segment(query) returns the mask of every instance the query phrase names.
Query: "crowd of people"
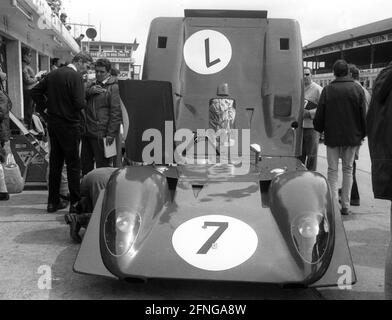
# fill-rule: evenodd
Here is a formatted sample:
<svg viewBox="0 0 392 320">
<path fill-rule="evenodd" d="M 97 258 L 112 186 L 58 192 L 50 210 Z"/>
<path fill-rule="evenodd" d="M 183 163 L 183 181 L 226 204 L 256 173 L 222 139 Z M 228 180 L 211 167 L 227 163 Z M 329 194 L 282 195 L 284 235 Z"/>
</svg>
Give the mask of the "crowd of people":
<svg viewBox="0 0 392 320">
<path fill-rule="evenodd" d="M 350 205 L 360 205 L 360 199 L 356 177 L 356 163 L 359 153 L 359 148 L 367 135 L 371 161 L 372 184 L 375 198 L 392 201 L 392 130 L 390 124 L 392 120 L 392 63 L 382 70 L 376 79 L 371 95 L 359 82 L 359 69 L 354 65 L 350 65 L 344 60 L 337 60 L 333 66 L 335 80 L 323 88 L 312 82 L 312 69 L 304 68 L 305 99 L 303 149 L 303 154 L 300 158 L 309 170 L 317 170 L 317 152 L 319 141 L 319 134 L 323 134 L 327 152 L 328 174 L 327 178 L 334 198 L 341 203 L 341 215 L 351 215 Z M 389 245 L 386 261 L 385 274 L 385 299 L 392 300 L 392 240 Z M 338 172 L 339 158 L 342 162 L 342 188 L 338 188 Z M 391 204 L 391 231 L 392 229 L 392 202 Z"/>
<path fill-rule="evenodd" d="M 61 64 L 59 59 L 53 59 L 50 72 L 41 77 L 36 76 L 31 65 L 31 53 L 29 49 L 22 48 L 23 69 L 24 119 L 25 125 L 28 130 L 32 129 L 32 115 L 38 113 L 45 121 L 49 138 L 48 200 L 47 213 L 54 213 L 69 206 L 69 213 L 66 217 L 66 221 L 71 224 L 71 236 L 75 241 L 80 242 L 78 232 L 81 226 L 78 217 L 82 210 L 81 203 L 85 203 L 81 194 L 81 178 L 96 168 L 109 168 L 120 164 L 117 155 L 109 156 L 105 155 L 105 148 L 114 144 L 118 150 L 120 143 L 120 126 L 122 122 L 122 117 L 117 76 L 113 74 L 110 61 L 106 59 L 99 59 L 94 63 L 96 79 L 89 81 L 84 76 L 93 65 L 93 58 L 87 53 L 78 53 L 69 64 Z M 2 147 L 3 161 L 7 153 L 12 152 L 3 148 L 10 138 L 8 114 L 11 108 L 11 101 L 2 86 L 0 98 L 1 112 L 4 108 L 5 117 L 0 111 L 0 135 Z M 0 188 L 0 200 L 8 200 L 9 196 L 7 191 Z M 0 71 L 1 85 L 6 79 L 6 74 Z M 4 129 L 7 125 L 8 131 Z"/>
</svg>

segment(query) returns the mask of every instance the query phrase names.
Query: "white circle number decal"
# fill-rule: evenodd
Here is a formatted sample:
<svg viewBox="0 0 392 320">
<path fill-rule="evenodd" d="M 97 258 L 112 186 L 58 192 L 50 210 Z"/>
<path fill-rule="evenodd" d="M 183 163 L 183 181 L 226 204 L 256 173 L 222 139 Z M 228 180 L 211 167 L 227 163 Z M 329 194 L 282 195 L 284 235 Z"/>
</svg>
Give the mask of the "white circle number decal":
<svg viewBox="0 0 392 320">
<path fill-rule="evenodd" d="M 179 226 L 175 231 L 172 238 L 172 243 L 175 250 L 180 257 L 193 266 L 204 270 L 215 271 L 221 271 L 231 269 L 240 265 L 252 257 L 256 250 L 258 245 L 258 238 L 256 232 L 247 224 L 237 219 L 231 217 L 218 215 L 211 215 L 194 218 L 188 221 Z"/>
<path fill-rule="evenodd" d="M 215 74 L 226 68 L 230 61 L 232 56 L 232 48 L 228 39 L 222 33 L 211 30 L 202 30 L 190 36 L 186 41 L 184 47 L 184 59 L 189 68 L 200 74 Z"/>
</svg>

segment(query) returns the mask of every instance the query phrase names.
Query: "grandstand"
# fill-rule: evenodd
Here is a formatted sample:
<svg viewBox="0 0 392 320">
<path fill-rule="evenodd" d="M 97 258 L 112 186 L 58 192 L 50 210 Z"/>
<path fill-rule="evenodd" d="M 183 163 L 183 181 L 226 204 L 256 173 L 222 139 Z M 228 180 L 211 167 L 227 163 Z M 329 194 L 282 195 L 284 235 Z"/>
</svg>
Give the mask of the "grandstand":
<svg viewBox="0 0 392 320">
<path fill-rule="evenodd" d="M 373 87 L 373 82 L 380 70 L 388 64 L 392 59 L 392 18 L 383 20 L 340 32 L 328 35 L 309 44 L 303 47 L 303 51 L 304 65 L 311 67 L 314 71 L 314 81 L 318 83 L 322 86 L 326 85 L 334 79 L 332 71 L 333 63 L 338 59 L 344 59 L 348 62 L 357 65 L 360 70 L 360 80 L 363 86 L 369 90 Z"/>
</svg>

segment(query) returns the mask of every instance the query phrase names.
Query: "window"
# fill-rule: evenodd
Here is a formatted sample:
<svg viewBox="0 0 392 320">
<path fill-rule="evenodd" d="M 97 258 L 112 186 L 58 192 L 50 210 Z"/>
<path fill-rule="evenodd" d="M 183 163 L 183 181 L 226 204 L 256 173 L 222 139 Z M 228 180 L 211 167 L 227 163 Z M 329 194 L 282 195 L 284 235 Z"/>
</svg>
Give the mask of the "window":
<svg viewBox="0 0 392 320">
<path fill-rule="evenodd" d="M 103 51 L 112 51 L 112 46 L 110 45 L 103 45 L 101 46 L 102 50 Z"/>
<path fill-rule="evenodd" d="M 119 63 L 119 70 L 122 71 L 129 71 L 130 66 L 129 63 Z"/>
<path fill-rule="evenodd" d="M 90 45 L 90 52 L 98 52 L 99 50 L 99 46 L 95 45 Z"/>
<path fill-rule="evenodd" d="M 158 39 L 158 48 L 166 48 L 167 46 L 167 37 L 159 36 Z"/>
<path fill-rule="evenodd" d="M 288 50 L 290 49 L 289 42 L 289 38 L 280 38 L 280 50 Z"/>
</svg>

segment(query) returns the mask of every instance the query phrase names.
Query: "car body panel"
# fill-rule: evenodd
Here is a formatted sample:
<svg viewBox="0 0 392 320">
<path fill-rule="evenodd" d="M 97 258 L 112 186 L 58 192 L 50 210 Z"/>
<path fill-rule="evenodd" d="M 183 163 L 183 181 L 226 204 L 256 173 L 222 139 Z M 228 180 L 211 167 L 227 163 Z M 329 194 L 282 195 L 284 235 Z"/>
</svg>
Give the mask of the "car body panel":
<svg viewBox="0 0 392 320">
<path fill-rule="evenodd" d="M 97 275 L 110 278 L 117 278 L 104 266 L 100 252 L 99 243 L 99 231 L 101 215 L 101 209 L 105 190 L 101 191 L 101 192 L 96 204 L 93 214 L 91 218 L 87 229 L 84 235 L 83 240 L 73 267 L 74 271 L 82 274 L 86 274 Z"/>
<path fill-rule="evenodd" d="M 232 18 L 185 17 L 187 18 L 155 18 L 151 24 L 147 44 L 143 72 L 143 80 L 171 81 L 173 89 L 174 117 L 177 129 L 188 128 L 192 130 L 208 128 L 208 101 L 215 97 L 218 85 L 225 82 L 229 85 L 231 97 L 236 100 L 237 109 L 236 128 L 251 128 L 251 143 L 256 143 L 262 146 L 262 155 L 275 157 L 286 156 L 297 156 L 301 154 L 302 138 L 302 128 L 294 125 L 302 122 L 303 106 L 303 87 L 302 46 L 298 22 L 292 19 Z M 191 69 L 185 61 L 184 54 L 184 46 L 191 37 L 199 32 L 211 32 L 212 36 L 207 35 L 212 49 L 214 44 L 214 34 L 218 34 L 227 39 L 230 44 L 232 52 L 229 64 L 219 72 L 212 74 L 201 74 Z M 281 50 L 280 39 L 288 39 L 290 47 L 286 50 Z M 166 48 L 159 48 L 156 41 L 163 37 L 167 39 Z M 203 52 L 200 56 L 200 64 L 204 63 L 205 59 Z M 220 50 L 210 59 L 219 58 Z M 289 108 L 284 108 L 289 100 Z"/>
<path fill-rule="evenodd" d="M 144 63 L 143 80 L 120 81 L 119 86 L 122 103 L 128 117 L 130 130 L 126 134 L 126 155 L 137 164 L 120 169 L 111 176 L 104 195 L 100 196 L 74 266 L 76 272 L 120 278 L 158 278 L 253 282 L 308 286 L 334 286 L 355 283 L 356 278 L 338 205 L 333 197 L 327 180 L 321 174 L 307 171 L 297 158 L 302 152 L 303 80 L 302 47 L 298 22 L 288 19 L 266 19 L 263 14 L 250 17 L 249 12 L 235 12 L 235 18 L 225 10 L 229 17 L 212 18 L 209 12 L 183 18 L 157 18 L 151 24 Z M 207 156 L 183 162 L 174 161 L 172 152 L 176 144 L 174 130 L 188 128 L 192 135 L 195 130 L 209 128 L 209 101 L 218 98 L 216 89 L 226 82 L 230 88 L 231 101 L 235 100 L 237 105 L 235 128 L 250 132 L 250 143 L 260 145 L 261 151 L 250 151 L 250 145 L 242 151 L 241 161 L 220 152 L 216 163 L 210 163 Z M 149 143 L 143 133 L 154 129 L 164 147 L 154 161 L 146 162 L 143 152 Z M 219 50 L 219 42 L 231 50 L 231 55 Z M 208 68 L 221 64 L 221 68 L 209 73 Z M 123 232 L 123 222 L 132 229 Z M 200 55 L 186 51 L 187 45 Z M 190 136 L 196 141 L 200 136 Z"/>
<path fill-rule="evenodd" d="M 102 240 L 99 224 L 103 197 L 101 194 L 74 267 L 74 271 L 105 276 L 115 276 L 119 278 L 164 278 L 255 282 L 266 283 L 311 285 L 320 286 L 336 286 L 340 277 L 337 263 L 352 267 L 351 257 L 348 253 L 345 235 L 340 217 L 332 220 L 336 231 L 330 252 L 331 257 L 323 259 L 326 263 L 321 274 L 317 274 L 317 266 L 305 263 L 299 256 L 282 230 L 280 221 L 287 220 L 283 215 L 274 215 L 269 208 L 271 201 L 262 197 L 259 181 L 255 178 L 243 182 L 233 181 L 206 180 L 203 188 L 196 194 L 193 189 L 192 179 L 186 179 L 180 173 L 174 199 L 165 204 L 148 226 L 148 234 L 138 246 L 136 254 L 114 259 L 103 249 L 98 247 Z M 227 270 L 217 271 L 206 270 L 188 263 L 175 250 L 172 241 L 173 235 L 180 226 L 196 217 L 208 217 L 213 215 L 236 218 L 248 225 L 256 232 L 258 239 L 257 249 L 251 257 L 239 265 Z M 296 174 L 299 181 L 294 182 L 296 188 L 302 186 L 297 192 L 298 197 L 292 197 L 287 205 L 291 206 L 290 201 L 295 201 L 297 209 L 301 207 L 298 201 L 302 202 L 302 210 L 312 210 L 318 207 L 319 202 L 311 200 L 303 202 L 303 197 L 313 190 L 316 194 L 320 191 L 313 187 L 306 188 L 309 179 L 313 179 L 315 174 L 304 171 Z M 116 202 L 123 206 L 129 190 L 120 181 L 123 196 L 118 197 Z M 143 167 L 123 168 L 132 183 L 136 180 L 129 171 L 139 171 Z M 320 189 L 323 189 L 323 177 L 318 176 Z M 279 184 L 278 178 L 271 183 Z M 356 280 L 353 272 L 352 283 Z M 102 261 L 103 254 L 105 262 Z M 335 203 L 335 213 L 337 208 Z"/>
</svg>

